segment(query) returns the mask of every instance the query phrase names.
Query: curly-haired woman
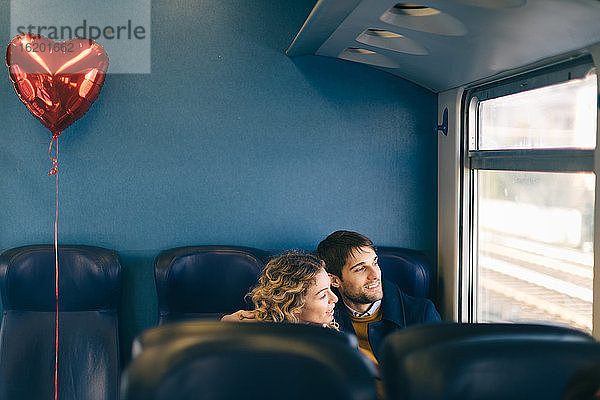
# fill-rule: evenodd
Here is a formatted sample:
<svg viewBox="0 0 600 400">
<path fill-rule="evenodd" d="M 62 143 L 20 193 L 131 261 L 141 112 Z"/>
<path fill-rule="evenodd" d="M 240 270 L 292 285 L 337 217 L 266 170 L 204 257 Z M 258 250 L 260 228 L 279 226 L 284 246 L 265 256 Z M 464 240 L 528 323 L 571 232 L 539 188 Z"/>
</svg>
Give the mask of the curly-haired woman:
<svg viewBox="0 0 600 400">
<path fill-rule="evenodd" d="M 330 278 L 325 270 L 323 261 L 312 255 L 291 253 L 283 255 L 272 260 L 267 264 L 260 277 L 258 283 L 247 296 L 251 299 L 255 307 L 253 311 L 239 311 L 233 314 L 223 317 L 223 321 L 249 320 L 317 324 L 337 329 L 337 325 L 333 317 L 333 311 L 338 298 L 330 289 Z"/>
</svg>

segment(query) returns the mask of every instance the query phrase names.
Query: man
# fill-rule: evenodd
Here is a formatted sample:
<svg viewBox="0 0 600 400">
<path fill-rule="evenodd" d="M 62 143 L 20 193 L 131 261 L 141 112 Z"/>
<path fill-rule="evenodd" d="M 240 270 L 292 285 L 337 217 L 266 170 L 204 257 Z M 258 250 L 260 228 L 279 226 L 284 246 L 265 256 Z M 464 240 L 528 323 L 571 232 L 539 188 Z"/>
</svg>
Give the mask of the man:
<svg viewBox="0 0 600 400">
<path fill-rule="evenodd" d="M 391 282 L 382 280 L 376 252 L 371 240 L 359 233 L 348 231 L 335 231 L 319 244 L 317 250 L 318 257 L 325 261 L 327 271 L 331 279 L 331 284 L 337 291 L 341 300 L 336 306 L 334 316 L 342 331 L 355 334 L 359 341 L 359 348 L 371 359 L 377 363 L 380 346 L 385 336 L 393 332 L 411 325 L 437 322 L 441 319 L 431 300 L 409 296 Z"/>
</svg>

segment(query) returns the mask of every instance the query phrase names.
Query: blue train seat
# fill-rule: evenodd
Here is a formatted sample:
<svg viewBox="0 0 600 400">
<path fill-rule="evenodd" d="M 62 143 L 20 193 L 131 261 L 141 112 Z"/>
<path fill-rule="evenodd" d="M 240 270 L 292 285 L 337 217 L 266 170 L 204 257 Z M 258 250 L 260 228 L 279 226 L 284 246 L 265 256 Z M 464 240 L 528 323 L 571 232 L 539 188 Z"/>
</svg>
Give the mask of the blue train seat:
<svg viewBox="0 0 600 400">
<path fill-rule="evenodd" d="M 394 333 L 387 337 L 382 347 L 381 368 L 387 398 L 413 400 L 459 400 L 484 399 L 488 400 L 513 399 L 560 399 L 573 375 L 580 370 L 598 364 L 600 360 L 600 344 L 583 332 L 567 328 L 545 325 L 513 324 L 448 324 L 412 327 Z"/>
<path fill-rule="evenodd" d="M 58 398 L 62 400 L 117 400 L 118 396 L 120 372 L 118 326 L 118 308 L 121 290 L 121 266 L 116 251 L 90 246 L 59 245 L 59 321 Z M 0 255 L 0 290 L 3 308 L 0 335 L 0 399 L 25 399 L 48 400 L 54 399 L 55 341 L 56 300 L 55 293 L 55 251 L 52 245 L 33 245 L 8 250 Z"/>
<path fill-rule="evenodd" d="M 175 321 L 200 318 L 217 319 L 226 314 L 249 306 L 244 300 L 245 294 L 255 285 L 268 257 L 267 253 L 261 250 L 246 247 L 228 246 L 188 246 L 163 251 L 155 258 L 155 278 L 158 297 L 159 315 L 159 324 Z"/>
<path fill-rule="evenodd" d="M 431 298 L 430 286 L 431 278 L 431 264 L 423 253 L 419 251 L 405 248 L 391 247 L 377 247 L 377 253 L 383 278 L 393 282 L 402 290 L 406 293 L 412 296 L 426 298 Z"/>
<path fill-rule="evenodd" d="M 122 400 L 190 400 L 200 398 L 205 400 L 272 399 L 304 400 L 309 399 L 338 400 L 375 400 L 376 396 L 373 375 L 366 361 L 345 334 L 327 328 L 298 324 L 274 323 L 223 323 L 205 320 L 181 322 L 160 326 L 143 334 L 142 341 L 146 343 L 143 350 L 131 363 L 123 375 L 121 396 Z"/>
</svg>

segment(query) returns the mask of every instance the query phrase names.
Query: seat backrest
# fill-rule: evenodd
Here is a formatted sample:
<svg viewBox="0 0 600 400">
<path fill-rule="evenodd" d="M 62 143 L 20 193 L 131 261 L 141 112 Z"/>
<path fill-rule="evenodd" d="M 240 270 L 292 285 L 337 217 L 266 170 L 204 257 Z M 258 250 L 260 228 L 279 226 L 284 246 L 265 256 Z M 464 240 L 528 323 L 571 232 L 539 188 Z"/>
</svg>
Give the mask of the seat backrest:
<svg viewBox="0 0 600 400">
<path fill-rule="evenodd" d="M 377 247 L 377 253 L 383 278 L 393 282 L 402 290 L 406 293 L 412 296 L 426 298 L 430 298 L 431 267 L 431 264 L 423 253 L 416 250 L 394 247 Z"/>
<path fill-rule="evenodd" d="M 118 308 L 121 290 L 121 266 L 116 252 L 98 247 L 70 245 L 59 246 L 58 256 L 59 274 L 59 343 L 58 366 L 58 398 L 62 400 L 78 399 L 95 400 L 117 400 L 120 374 L 118 327 Z M 0 255 L 0 291 L 3 308 L 0 335 L 0 399 L 27 399 L 46 400 L 54 399 L 55 339 L 56 300 L 55 293 L 55 251 L 52 245 L 32 245 L 8 250 Z"/>
<path fill-rule="evenodd" d="M 218 322 L 207 320 L 190 320 L 176 323 L 163 325 L 159 328 L 147 330 L 134 339 L 133 344 L 133 357 L 136 357 L 148 348 L 162 346 L 176 340 L 187 338 L 193 338 L 195 342 L 216 340 L 224 335 L 226 336 L 246 334 L 264 334 L 268 332 L 271 335 L 284 334 L 302 337 L 308 332 L 315 332 L 322 334 L 323 330 L 305 330 L 310 328 L 297 328 L 291 330 L 285 326 L 288 324 L 254 323 Z M 327 333 L 328 340 L 339 340 L 345 343 L 352 348 L 358 348 L 358 342 L 356 336 L 344 334 L 337 332 L 332 335 Z M 267 331 L 264 326 L 272 325 Z"/>
<path fill-rule="evenodd" d="M 521 324 L 438 324 L 413 327 L 389 335 L 382 346 L 381 367 L 387 397 L 414 400 L 438 399 L 442 400 L 475 399 L 499 400 L 504 399 L 560 399 L 571 377 L 579 370 L 600 362 L 600 344 L 594 341 L 592 337 L 580 331 L 556 326 Z"/>
<path fill-rule="evenodd" d="M 211 321 L 190 321 L 160 326 L 144 334 L 146 345 L 143 350 L 131 363 L 123 375 L 122 400 L 188 400 L 200 398 L 207 400 L 270 399 L 304 399 L 350 400 L 357 399 L 372 400 L 376 398 L 373 375 L 366 361 L 343 333 L 320 327 L 300 324 L 274 323 L 223 323 Z"/>
<path fill-rule="evenodd" d="M 226 246 L 191 246 L 164 250 L 155 259 L 155 278 L 158 298 L 159 316 L 159 324 L 181 320 L 202 318 L 217 319 L 225 314 L 249 307 L 243 297 L 255 285 L 268 257 L 267 253 L 261 250 L 246 247 Z"/>
</svg>

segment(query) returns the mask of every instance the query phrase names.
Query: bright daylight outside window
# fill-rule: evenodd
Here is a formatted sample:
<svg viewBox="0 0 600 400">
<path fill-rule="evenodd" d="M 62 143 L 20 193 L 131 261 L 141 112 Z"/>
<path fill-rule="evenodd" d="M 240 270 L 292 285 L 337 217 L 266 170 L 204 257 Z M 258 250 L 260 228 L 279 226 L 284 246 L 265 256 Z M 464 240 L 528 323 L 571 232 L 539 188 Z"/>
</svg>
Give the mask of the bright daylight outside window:
<svg viewBox="0 0 600 400">
<path fill-rule="evenodd" d="M 472 302 L 471 320 L 482 322 L 547 322 L 571 326 L 592 332 L 593 273 L 593 218 L 595 177 L 593 173 L 592 152 L 596 144 L 597 77 L 588 64 L 586 73 L 575 79 L 530 90 L 478 100 L 476 88 L 469 117 L 469 163 L 470 223 Z"/>
</svg>

